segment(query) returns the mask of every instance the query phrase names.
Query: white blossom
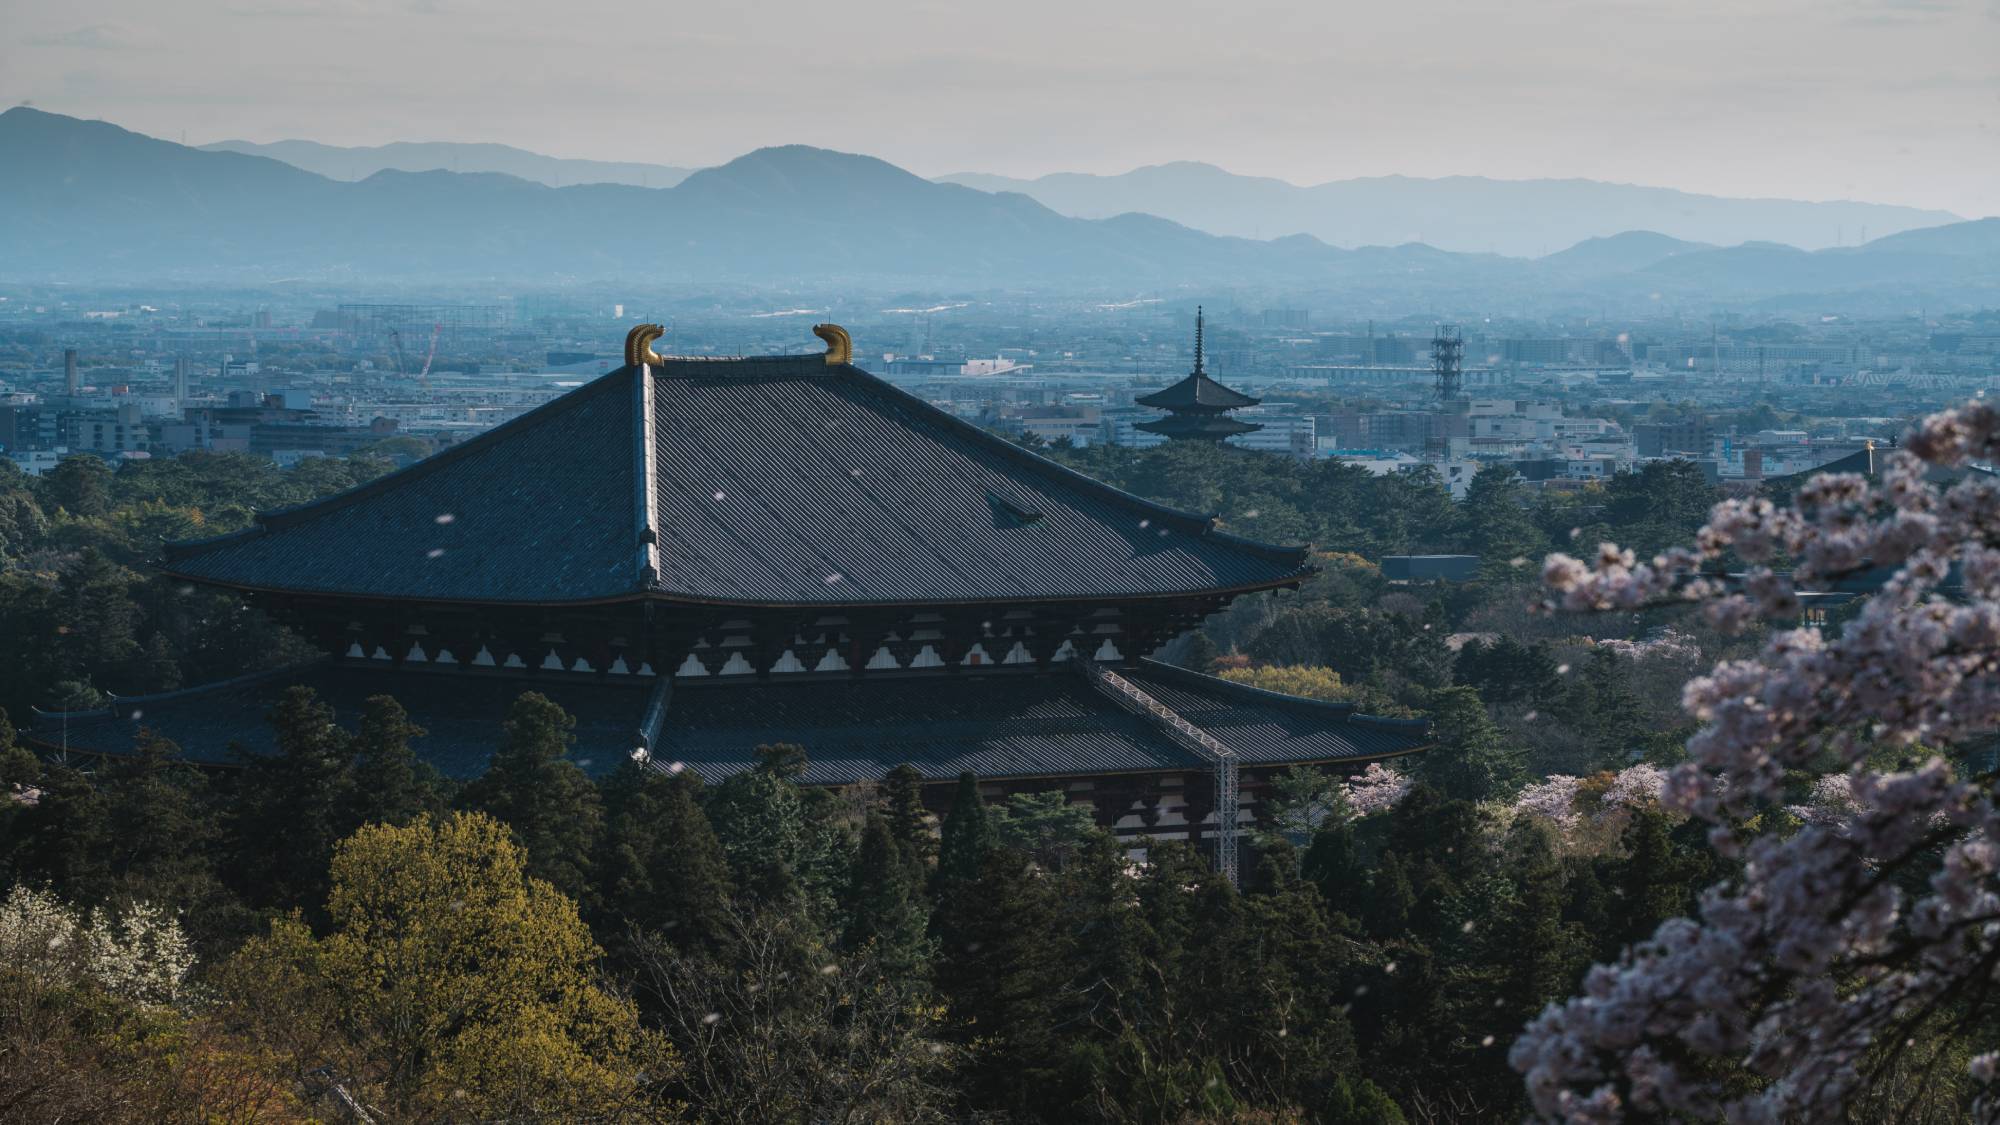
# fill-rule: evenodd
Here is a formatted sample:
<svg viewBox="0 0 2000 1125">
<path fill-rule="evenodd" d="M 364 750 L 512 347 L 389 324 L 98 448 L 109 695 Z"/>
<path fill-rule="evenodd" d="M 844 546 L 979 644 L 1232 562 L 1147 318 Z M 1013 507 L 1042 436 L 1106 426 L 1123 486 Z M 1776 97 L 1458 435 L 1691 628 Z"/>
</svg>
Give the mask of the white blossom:
<svg viewBox="0 0 2000 1125">
<path fill-rule="evenodd" d="M 1360 774 L 1345 782 L 1345 796 L 1352 815 L 1359 818 L 1387 811 L 1395 806 L 1407 792 L 1412 783 L 1406 776 L 1377 762 L 1371 764 Z"/>
<path fill-rule="evenodd" d="M 0 962 L 23 975 L 49 983 L 85 980 L 121 998 L 152 1006 L 171 1005 L 185 998 L 187 979 L 195 964 L 193 950 L 178 922 L 165 912 L 141 902 L 115 915 L 101 910 L 84 913 L 68 905 L 51 892 L 17 885 L 0 904 Z"/>
</svg>

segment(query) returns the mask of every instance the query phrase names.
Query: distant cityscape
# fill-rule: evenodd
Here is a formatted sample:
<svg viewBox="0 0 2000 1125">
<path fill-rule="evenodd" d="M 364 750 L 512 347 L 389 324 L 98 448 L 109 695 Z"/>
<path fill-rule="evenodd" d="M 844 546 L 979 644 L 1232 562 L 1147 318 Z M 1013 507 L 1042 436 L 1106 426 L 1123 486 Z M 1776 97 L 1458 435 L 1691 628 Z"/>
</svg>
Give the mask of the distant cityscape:
<svg viewBox="0 0 2000 1125">
<path fill-rule="evenodd" d="M 1811 322 L 1733 316 L 1712 321 L 1491 321 L 1463 324 L 1462 392 L 1441 402 L 1430 358 L 1437 324 L 1418 315 L 1358 323 L 1321 318 L 1308 308 L 1208 302 L 1208 370 L 1261 402 L 1235 415 L 1261 428 L 1230 439 L 1232 444 L 1303 458 L 1343 457 L 1380 474 L 1431 465 L 1460 497 L 1481 465 L 1506 462 L 1539 489 L 1575 488 L 1658 458 L 1688 458 L 1713 481 L 1750 481 L 1802 472 L 1895 439 L 1910 416 L 1993 389 L 2000 374 L 2000 314 Z M 23 472 L 40 475 L 72 452 L 121 461 L 200 451 L 249 453 L 281 463 L 370 452 L 407 464 L 531 410 L 620 365 L 616 345 L 631 322 L 656 318 L 673 325 L 665 344 L 683 354 L 777 354 L 812 350 L 807 328 L 825 309 L 709 308 L 683 317 L 634 303 L 531 296 L 430 304 L 328 299 L 325 303 L 232 296 L 156 298 L 24 290 L 0 300 L 0 448 Z M 1162 415 L 1133 401 L 1188 373 L 1195 302 L 986 301 L 875 311 L 841 308 L 857 339 L 857 362 L 951 413 L 1032 444 L 1151 446 L 1166 440 L 1140 426 Z"/>
</svg>

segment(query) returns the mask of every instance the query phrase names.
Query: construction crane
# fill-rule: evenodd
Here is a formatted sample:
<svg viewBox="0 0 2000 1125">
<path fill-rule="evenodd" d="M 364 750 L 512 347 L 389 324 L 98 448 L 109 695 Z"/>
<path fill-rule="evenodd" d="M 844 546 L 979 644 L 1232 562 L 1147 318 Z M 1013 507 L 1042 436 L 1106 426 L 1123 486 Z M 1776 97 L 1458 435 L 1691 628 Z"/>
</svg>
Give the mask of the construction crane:
<svg viewBox="0 0 2000 1125">
<path fill-rule="evenodd" d="M 428 380 L 428 374 L 432 367 L 435 357 L 442 327 L 442 323 L 434 323 L 427 354 L 424 364 L 417 377 L 419 384 L 427 393 L 430 389 L 430 384 Z"/>
</svg>

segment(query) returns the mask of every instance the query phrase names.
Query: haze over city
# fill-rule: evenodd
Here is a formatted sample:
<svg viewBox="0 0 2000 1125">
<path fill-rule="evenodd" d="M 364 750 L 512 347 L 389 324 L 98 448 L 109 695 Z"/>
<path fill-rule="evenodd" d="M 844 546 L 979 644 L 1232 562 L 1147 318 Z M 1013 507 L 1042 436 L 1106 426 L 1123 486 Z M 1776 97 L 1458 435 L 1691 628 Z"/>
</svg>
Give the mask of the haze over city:
<svg viewBox="0 0 2000 1125">
<path fill-rule="evenodd" d="M 486 1121 L 660 1125 L 1600 1125 L 1676 1121 L 2000 1124 L 2000 0 L 1593 0 L 1020 4 L 454 0 L 0 1 L 0 1119 L 134 1125 Z"/>
<path fill-rule="evenodd" d="M 876 155 L 930 177 L 968 171 L 1030 177 L 1056 172 L 1118 173 L 1142 165 L 1189 159 L 1300 184 L 1375 175 L 1589 178 L 1735 196 L 1862 200 L 1947 210 L 1968 218 L 2000 213 L 2000 13 L 1988 0 L 1698 0 L 1677 4 L 1543 0 L 1509 6 L 1444 0 L 1372 5 L 1236 4 L 1225 10 L 1181 0 L 1139 7 L 1035 1 L 1009 5 L 779 3 L 662 7 L 594 0 L 562 5 L 353 0 L 274 4 L 99 2 L 79 8 L 8 0 L 0 52 L 0 97 L 192 142 L 303 138 L 342 146 L 416 140 L 500 142 L 561 156 L 703 166 L 770 144 L 805 143 Z"/>
</svg>

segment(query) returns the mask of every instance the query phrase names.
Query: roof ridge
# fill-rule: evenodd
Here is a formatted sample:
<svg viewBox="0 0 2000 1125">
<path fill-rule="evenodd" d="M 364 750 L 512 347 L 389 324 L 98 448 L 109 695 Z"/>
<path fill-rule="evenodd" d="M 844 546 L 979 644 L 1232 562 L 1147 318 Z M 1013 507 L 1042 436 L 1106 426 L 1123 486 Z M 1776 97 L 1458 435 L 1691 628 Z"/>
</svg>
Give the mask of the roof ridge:
<svg viewBox="0 0 2000 1125">
<path fill-rule="evenodd" d="M 632 369 L 624 366 L 466 440 L 408 466 L 323 498 L 255 514 L 255 522 L 248 528 L 218 536 L 164 544 L 164 559 L 173 560 L 223 542 L 245 538 L 260 532 L 293 525 L 432 474 L 469 457 L 512 434 L 572 409 L 609 389 L 620 375 L 628 377 Z"/>
</svg>

